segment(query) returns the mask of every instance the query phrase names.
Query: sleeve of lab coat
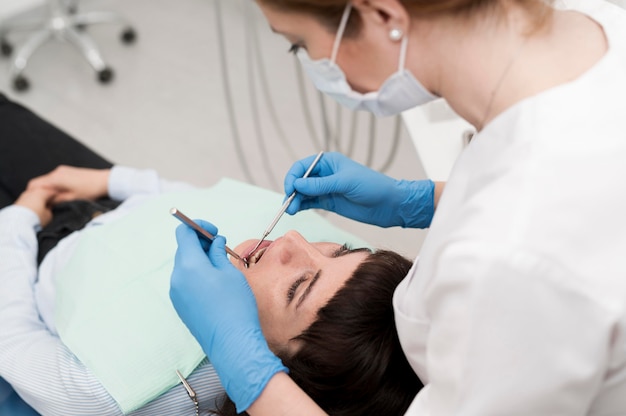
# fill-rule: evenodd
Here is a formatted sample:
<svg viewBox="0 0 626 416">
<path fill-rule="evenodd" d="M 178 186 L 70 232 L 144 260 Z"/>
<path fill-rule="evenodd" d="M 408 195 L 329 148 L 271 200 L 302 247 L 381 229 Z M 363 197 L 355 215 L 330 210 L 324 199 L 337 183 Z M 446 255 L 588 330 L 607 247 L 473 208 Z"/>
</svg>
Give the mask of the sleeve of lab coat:
<svg viewBox="0 0 626 416">
<path fill-rule="evenodd" d="M 579 279 L 575 270 L 568 270 L 560 264 L 530 251 L 507 249 L 494 244 L 455 244 L 444 249 L 437 260 L 437 273 L 426 294 L 426 308 L 430 315 L 430 327 L 427 344 L 427 386 L 418 394 L 406 415 L 516 416 L 541 415 L 584 415 L 598 390 L 610 361 L 612 334 L 617 324 L 617 310 L 611 311 L 611 305 L 601 301 L 603 293 Z"/>
</svg>

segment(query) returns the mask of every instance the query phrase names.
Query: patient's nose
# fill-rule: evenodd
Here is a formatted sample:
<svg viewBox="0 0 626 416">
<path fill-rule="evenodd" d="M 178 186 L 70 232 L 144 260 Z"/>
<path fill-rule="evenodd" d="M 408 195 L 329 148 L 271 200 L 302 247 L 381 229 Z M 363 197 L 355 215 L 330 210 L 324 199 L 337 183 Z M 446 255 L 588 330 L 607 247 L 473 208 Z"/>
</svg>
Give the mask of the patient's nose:
<svg viewBox="0 0 626 416">
<path fill-rule="evenodd" d="M 292 262 L 302 262 L 311 263 L 319 252 L 300 234 L 295 231 L 288 231 L 283 237 L 283 245 L 281 255 L 281 261 L 286 264 Z"/>
</svg>

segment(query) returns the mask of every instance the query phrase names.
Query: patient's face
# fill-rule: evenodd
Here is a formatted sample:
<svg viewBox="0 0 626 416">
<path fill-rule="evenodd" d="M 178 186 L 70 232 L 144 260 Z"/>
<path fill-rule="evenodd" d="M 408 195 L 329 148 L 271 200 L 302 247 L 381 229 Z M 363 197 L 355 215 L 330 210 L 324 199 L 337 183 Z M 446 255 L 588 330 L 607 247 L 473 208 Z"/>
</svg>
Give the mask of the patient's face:
<svg viewBox="0 0 626 416">
<path fill-rule="evenodd" d="M 246 269 L 240 261 L 231 260 L 239 270 L 243 272 L 256 298 L 262 329 L 270 347 L 275 351 L 295 351 L 297 344 L 291 340 L 305 330 L 315 319 L 318 310 L 326 304 L 369 254 L 369 249 L 349 250 L 340 244 L 330 243 L 309 243 L 297 232 L 291 231 L 274 241 L 265 241 L 250 259 L 250 267 Z M 255 246 L 258 240 L 248 240 L 233 249 L 243 257 Z"/>
</svg>

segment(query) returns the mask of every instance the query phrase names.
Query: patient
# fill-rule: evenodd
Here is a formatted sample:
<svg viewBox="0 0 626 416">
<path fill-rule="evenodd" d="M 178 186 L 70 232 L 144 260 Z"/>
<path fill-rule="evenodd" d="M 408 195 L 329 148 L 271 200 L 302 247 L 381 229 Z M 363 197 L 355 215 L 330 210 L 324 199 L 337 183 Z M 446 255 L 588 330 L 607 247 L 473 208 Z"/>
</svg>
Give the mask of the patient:
<svg viewBox="0 0 626 416">
<path fill-rule="evenodd" d="M 81 229 L 104 227 L 150 201 L 149 195 L 192 188 L 188 185 L 160 180 L 154 171 L 140 171 L 111 164 L 25 109 L 0 96 L 0 196 L 7 207 L 0 211 L 0 287 L 0 373 L 26 401 L 44 415 L 122 415 L 120 407 L 89 369 L 79 361 L 55 334 L 53 296 L 45 295 L 53 289 L 54 272 L 80 244 Z M 263 331 L 272 349 L 280 355 L 295 381 L 331 414 L 402 414 L 421 385 L 403 356 L 395 333 L 391 300 L 394 288 L 407 273 L 412 264 L 395 253 L 362 249 L 352 250 L 337 243 L 309 243 L 298 232 L 288 232 L 266 251 L 261 252 L 249 269 L 243 269 L 256 297 Z M 235 411 L 230 402 L 220 405 L 223 390 L 209 362 L 205 359 L 187 379 L 196 392 L 203 410 L 219 409 L 225 415 Z M 195 414 L 195 406 L 181 386 L 176 386 L 130 414 Z M 302 272 L 311 261 L 328 268 L 324 279 L 302 278 Z M 257 241 L 251 240 L 233 248 L 240 253 Z"/>
</svg>

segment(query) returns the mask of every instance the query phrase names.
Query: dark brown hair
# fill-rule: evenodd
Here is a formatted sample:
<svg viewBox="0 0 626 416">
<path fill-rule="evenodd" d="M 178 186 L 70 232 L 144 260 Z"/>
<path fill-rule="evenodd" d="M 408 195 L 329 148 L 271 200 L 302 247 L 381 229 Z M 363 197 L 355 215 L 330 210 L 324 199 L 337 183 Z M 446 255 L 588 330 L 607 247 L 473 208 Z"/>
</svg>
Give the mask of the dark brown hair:
<svg viewBox="0 0 626 416">
<path fill-rule="evenodd" d="M 394 290 L 408 272 L 412 262 L 392 251 L 379 250 L 369 255 L 345 284 L 318 313 L 316 321 L 296 339 L 301 346 L 294 355 L 280 357 L 290 371 L 290 377 L 321 407 L 331 415 L 362 415 L 369 414 L 400 415 L 404 413 L 418 392 L 423 386 L 411 368 L 401 348 L 396 330 L 392 300 Z M 234 404 L 227 400 L 219 413 L 224 416 L 236 414 Z"/>
</svg>

